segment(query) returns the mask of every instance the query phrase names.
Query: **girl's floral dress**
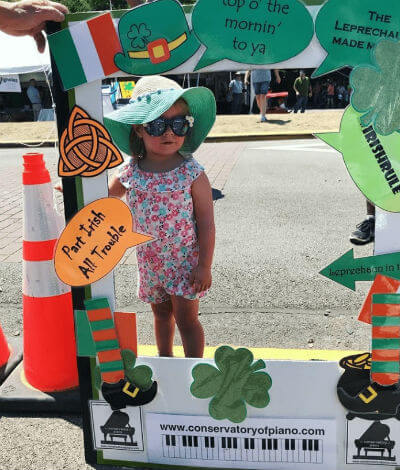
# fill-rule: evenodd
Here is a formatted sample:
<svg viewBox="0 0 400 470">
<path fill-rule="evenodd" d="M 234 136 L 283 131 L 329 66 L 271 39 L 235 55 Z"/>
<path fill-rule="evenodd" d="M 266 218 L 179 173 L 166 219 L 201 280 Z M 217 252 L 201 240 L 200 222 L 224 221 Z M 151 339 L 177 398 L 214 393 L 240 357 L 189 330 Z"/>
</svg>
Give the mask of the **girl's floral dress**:
<svg viewBox="0 0 400 470">
<path fill-rule="evenodd" d="M 134 224 L 134 230 L 151 235 L 157 239 L 147 244 L 137 247 L 137 257 L 139 272 L 138 296 L 142 300 L 149 303 L 160 303 L 168 300 L 170 295 L 182 296 L 189 299 L 201 298 L 206 292 L 196 293 L 189 280 L 192 269 L 197 266 L 199 251 L 191 190 L 192 184 L 205 169 L 193 158 L 186 158 L 180 166 L 168 172 L 148 172 L 140 169 L 136 161 L 132 159 L 122 166 L 119 173 L 120 182 L 127 188 L 126 198 L 133 214 Z"/>
</svg>

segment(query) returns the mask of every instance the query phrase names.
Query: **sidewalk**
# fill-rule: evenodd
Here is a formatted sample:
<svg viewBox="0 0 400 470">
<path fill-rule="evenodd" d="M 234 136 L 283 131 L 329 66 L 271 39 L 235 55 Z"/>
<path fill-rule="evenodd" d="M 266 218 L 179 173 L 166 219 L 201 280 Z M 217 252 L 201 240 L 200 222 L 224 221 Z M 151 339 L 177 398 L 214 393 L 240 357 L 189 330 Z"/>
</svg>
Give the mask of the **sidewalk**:
<svg viewBox="0 0 400 470">
<path fill-rule="evenodd" d="M 295 114 L 267 114 L 269 121 L 265 123 L 260 123 L 258 115 L 218 115 L 215 123 L 208 137 L 208 141 L 247 140 L 254 140 L 274 138 L 287 138 L 303 136 L 310 136 L 314 133 L 323 132 L 334 132 L 339 130 L 341 117 L 344 109 L 335 109 L 333 110 L 310 110 L 303 114 L 299 113 Z M 55 122 L 25 122 L 23 123 L 0 123 L 0 146 L 4 147 L 26 142 L 38 144 L 44 142 L 50 144 L 54 143 L 57 137 Z"/>
</svg>

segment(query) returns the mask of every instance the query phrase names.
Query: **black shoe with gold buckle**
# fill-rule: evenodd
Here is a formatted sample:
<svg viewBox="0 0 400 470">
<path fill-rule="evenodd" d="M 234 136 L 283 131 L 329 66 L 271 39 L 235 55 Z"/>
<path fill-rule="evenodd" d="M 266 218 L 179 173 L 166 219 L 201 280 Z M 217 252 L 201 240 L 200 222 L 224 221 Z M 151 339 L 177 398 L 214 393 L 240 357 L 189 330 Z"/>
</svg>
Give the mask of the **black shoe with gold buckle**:
<svg viewBox="0 0 400 470">
<path fill-rule="evenodd" d="M 370 377 L 371 363 L 371 354 L 368 352 L 345 357 L 338 362 L 344 371 L 338 382 L 337 389 L 337 394 L 340 402 L 349 412 L 346 418 L 350 419 L 357 417 L 373 420 L 386 419 L 394 417 L 400 418 L 400 390 L 397 384 L 390 386 L 383 386 L 371 381 Z"/>
<path fill-rule="evenodd" d="M 103 382 L 101 390 L 104 398 L 111 406 L 112 410 L 116 410 L 124 408 L 127 406 L 139 406 L 147 404 L 153 400 L 157 392 L 157 383 L 155 380 L 149 389 L 145 390 L 141 390 L 132 383 L 131 383 L 125 378 L 116 383 L 109 383 Z"/>
<path fill-rule="evenodd" d="M 381 420 L 395 417 L 400 419 L 400 390 L 397 385 L 389 386 L 383 386 L 374 382 L 365 386 L 355 395 L 351 395 L 340 386 L 337 389 L 337 394 L 341 404 L 349 411 L 348 420 L 356 416 L 364 419 Z"/>
</svg>

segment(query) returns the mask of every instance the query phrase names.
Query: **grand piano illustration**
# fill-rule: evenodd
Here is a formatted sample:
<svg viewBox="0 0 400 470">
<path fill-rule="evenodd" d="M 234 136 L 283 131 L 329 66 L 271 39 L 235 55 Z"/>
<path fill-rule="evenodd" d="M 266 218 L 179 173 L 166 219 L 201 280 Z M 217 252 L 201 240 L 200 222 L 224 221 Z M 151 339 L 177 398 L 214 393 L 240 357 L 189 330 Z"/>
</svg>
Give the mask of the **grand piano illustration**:
<svg viewBox="0 0 400 470">
<path fill-rule="evenodd" d="M 357 448 L 357 455 L 352 456 L 355 459 L 389 461 L 395 461 L 395 456 L 390 455 L 395 444 L 395 441 L 390 440 L 389 434 L 390 430 L 389 426 L 378 421 L 374 421 L 358 440 L 357 438 L 354 442 Z M 388 455 L 384 455 L 386 451 Z M 376 453 L 380 453 L 380 455 L 376 455 Z M 362 449 L 364 453 L 362 456 Z"/>
<path fill-rule="evenodd" d="M 339 361 L 340 366 L 345 370 L 338 382 L 337 389 L 337 396 L 342 405 L 348 410 L 347 419 L 352 419 L 355 417 L 374 421 L 392 418 L 396 418 L 400 420 L 400 389 L 398 384 L 390 386 L 383 386 L 371 381 L 370 375 L 371 365 L 371 353 L 364 353 L 345 357 Z"/>
<path fill-rule="evenodd" d="M 133 436 L 135 433 L 135 428 L 130 426 L 129 421 L 129 415 L 119 410 L 112 413 L 104 425 L 100 426 L 100 429 L 104 436 L 104 438 L 101 442 L 101 444 L 108 444 L 128 446 L 137 446 L 137 442 L 133 441 Z M 129 437 L 130 441 L 127 441 Z"/>
</svg>

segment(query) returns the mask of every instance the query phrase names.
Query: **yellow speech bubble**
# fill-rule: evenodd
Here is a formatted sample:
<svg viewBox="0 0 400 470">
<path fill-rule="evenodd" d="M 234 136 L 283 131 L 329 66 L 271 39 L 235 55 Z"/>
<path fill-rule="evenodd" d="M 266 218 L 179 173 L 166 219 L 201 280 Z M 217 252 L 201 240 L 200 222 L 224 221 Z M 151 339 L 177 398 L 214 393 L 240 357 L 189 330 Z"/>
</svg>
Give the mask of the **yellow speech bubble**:
<svg viewBox="0 0 400 470">
<path fill-rule="evenodd" d="M 154 240 L 152 236 L 132 231 L 133 221 L 131 212 L 128 206 L 120 200 L 115 198 L 102 198 L 91 203 L 79 211 L 70 221 L 60 236 L 56 246 L 54 260 L 57 276 L 65 283 L 72 286 L 84 286 L 97 281 L 109 273 L 118 263 L 128 248 Z"/>
</svg>

